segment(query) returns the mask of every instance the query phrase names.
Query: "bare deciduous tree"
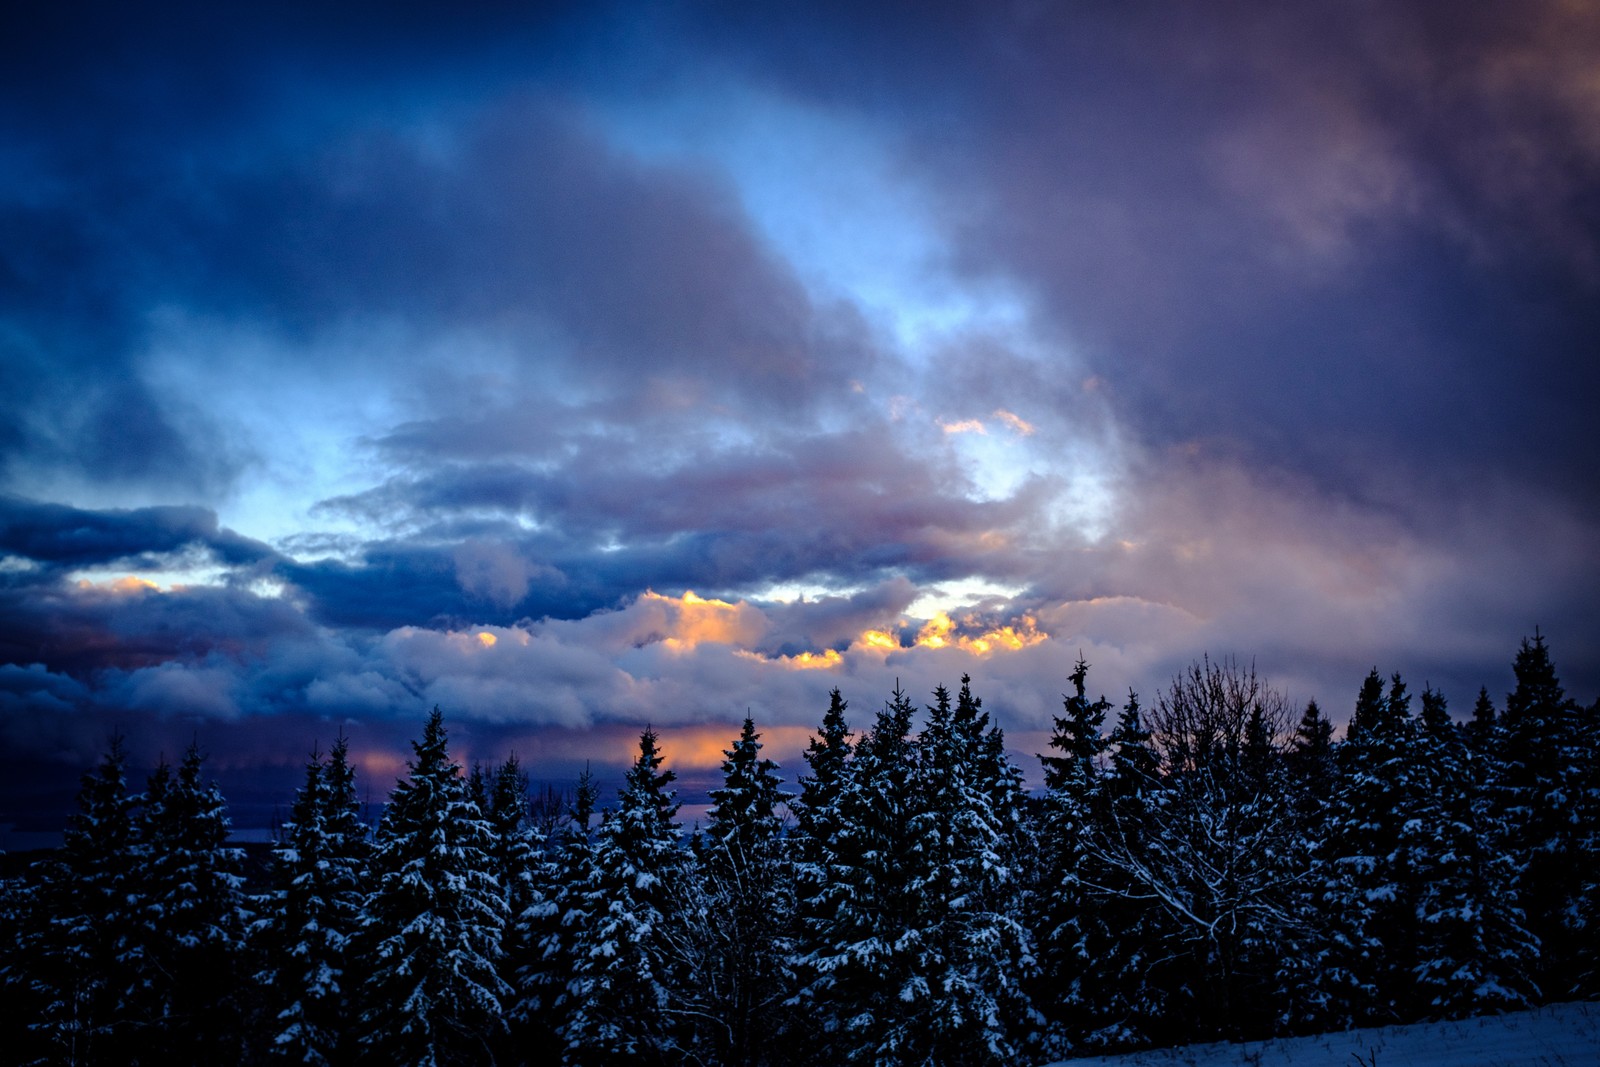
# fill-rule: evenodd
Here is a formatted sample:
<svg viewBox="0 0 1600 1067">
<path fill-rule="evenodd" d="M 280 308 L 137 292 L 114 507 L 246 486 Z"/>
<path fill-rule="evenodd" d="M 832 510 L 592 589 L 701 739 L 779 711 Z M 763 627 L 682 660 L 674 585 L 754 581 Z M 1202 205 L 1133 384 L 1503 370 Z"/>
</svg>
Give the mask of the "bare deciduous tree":
<svg viewBox="0 0 1600 1067">
<path fill-rule="evenodd" d="M 1247 1021 L 1241 1016 L 1270 989 L 1277 972 L 1276 955 L 1291 938 L 1296 920 L 1294 888 L 1304 866 L 1295 862 L 1295 823 L 1282 778 L 1282 744 L 1291 723 L 1288 699 L 1247 666 L 1205 658 L 1177 676 L 1158 700 L 1149 723 L 1162 758 L 1158 778 L 1137 806 L 1110 804 L 1092 846 L 1093 861 L 1102 873 L 1096 890 L 1144 903 L 1163 944 L 1156 964 L 1173 967 L 1175 980 L 1195 991 L 1200 1022 L 1226 1037 Z"/>
</svg>

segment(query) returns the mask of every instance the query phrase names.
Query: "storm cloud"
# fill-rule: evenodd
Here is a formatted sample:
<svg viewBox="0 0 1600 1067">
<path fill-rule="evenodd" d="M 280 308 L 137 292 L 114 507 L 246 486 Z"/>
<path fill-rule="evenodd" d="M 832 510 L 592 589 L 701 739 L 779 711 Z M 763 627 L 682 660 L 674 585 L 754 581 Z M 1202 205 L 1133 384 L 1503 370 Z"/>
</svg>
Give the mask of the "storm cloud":
<svg viewBox="0 0 1600 1067">
<path fill-rule="evenodd" d="M 408 727 L 437 702 L 482 759 L 515 747 L 540 773 L 567 774 L 588 742 L 614 762 L 640 724 L 666 726 L 689 766 L 714 766 L 719 734 L 751 711 L 791 760 L 837 685 L 864 721 L 897 683 L 918 697 L 967 673 L 1024 756 L 1040 739 L 1078 655 L 1107 695 L 1157 689 L 1197 655 L 1237 656 L 1340 719 L 1372 665 L 1442 687 L 1463 712 L 1481 684 L 1503 693 L 1517 640 L 1541 626 L 1576 697 L 1599 693 L 1600 499 L 1593 440 L 1600 328 L 1600 16 L 1578 5 L 1356 4 L 1322 12 L 1247 3 L 1206 10 L 1117 5 L 533 5 L 386 8 L 26 12 L 0 54 L 0 720 L 11 764 L 85 765 L 116 727 L 150 760 L 197 732 L 232 773 L 297 765 L 312 745 L 347 730 L 375 775 L 393 771 Z M 21 769 L 2 811 L 18 820 L 44 801 Z"/>
</svg>

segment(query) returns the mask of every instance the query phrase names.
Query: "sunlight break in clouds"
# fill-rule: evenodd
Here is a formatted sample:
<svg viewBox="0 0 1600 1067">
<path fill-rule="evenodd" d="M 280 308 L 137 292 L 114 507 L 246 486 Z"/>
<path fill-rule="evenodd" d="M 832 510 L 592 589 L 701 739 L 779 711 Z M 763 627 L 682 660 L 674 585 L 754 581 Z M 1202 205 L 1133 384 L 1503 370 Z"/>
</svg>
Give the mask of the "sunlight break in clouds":
<svg viewBox="0 0 1600 1067">
<path fill-rule="evenodd" d="M 1191 5 L 1175 18 L 1129 5 L 796 5 L 756 17 L 719 4 L 472 8 L 441 31 L 435 12 L 286 23 L 234 6 L 89 5 L 88 23 L 37 4 L 0 39 L 6 130 L 0 206 L 0 737 L 10 761 L 0 821 L 28 813 L 45 766 L 69 787 L 115 725 L 155 754 L 192 738 L 241 767 L 298 762 L 317 737 L 406 751 L 404 729 L 436 702 L 487 760 L 510 737 L 551 776 L 575 773 L 587 744 L 625 754 L 639 725 L 813 724 L 837 684 L 862 722 L 899 681 L 919 699 L 965 672 L 1007 728 L 1046 729 L 1078 652 L 1108 694 L 1160 686 L 1191 656 L 1237 654 L 1341 720 L 1371 665 L 1433 682 L 1463 714 L 1481 685 L 1507 692 L 1510 651 L 1537 624 L 1559 650 L 1564 683 L 1586 702 L 1600 680 L 1600 487 L 1592 462 L 1600 337 L 1596 5 L 1530 0 L 1518 5 L 1368 4 L 1340 13 Z"/>
<path fill-rule="evenodd" d="M 756 641 L 765 631 L 766 625 L 757 608 L 743 601 L 736 603 L 699 597 L 691 590 L 676 598 L 646 591 L 636 603 L 649 618 L 662 620 L 660 637 L 663 643 L 676 651 L 687 651 L 702 643 L 735 644 Z"/>
</svg>

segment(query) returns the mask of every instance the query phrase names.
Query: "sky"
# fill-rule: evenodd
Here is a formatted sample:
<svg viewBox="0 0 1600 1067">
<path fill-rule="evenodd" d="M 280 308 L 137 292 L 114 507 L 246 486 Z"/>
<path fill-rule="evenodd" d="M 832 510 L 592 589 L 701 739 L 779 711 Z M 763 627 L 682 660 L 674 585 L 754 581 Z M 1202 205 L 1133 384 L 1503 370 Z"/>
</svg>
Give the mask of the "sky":
<svg viewBox="0 0 1600 1067">
<path fill-rule="evenodd" d="M 539 782 L 567 783 L 587 761 L 613 774 L 651 723 L 694 802 L 748 713 L 790 777 L 836 686 L 862 728 L 898 683 L 919 702 L 966 674 L 1030 775 L 1080 655 L 1094 693 L 1149 702 L 1197 657 L 1249 662 L 1298 705 L 1312 698 L 1343 722 L 1369 669 L 1440 689 L 1464 716 L 1482 685 L 1503 702 L 1518 642 L 1540 629 L 1572 696 L 1600 696 L 1600 8 L 1584 3 L 1002 3 L 33 5 L 5 15 L 0 72 L 0 822 L 28 832 L 59 821 L 82 773 L 120 730 L 139 768 L 200 743 L 244 826 L 269 823 L 310 755 L 346 735 L 374 799 L 386 793 L 434 704 L 467 764 L 516 754 Z"/>
</svg>

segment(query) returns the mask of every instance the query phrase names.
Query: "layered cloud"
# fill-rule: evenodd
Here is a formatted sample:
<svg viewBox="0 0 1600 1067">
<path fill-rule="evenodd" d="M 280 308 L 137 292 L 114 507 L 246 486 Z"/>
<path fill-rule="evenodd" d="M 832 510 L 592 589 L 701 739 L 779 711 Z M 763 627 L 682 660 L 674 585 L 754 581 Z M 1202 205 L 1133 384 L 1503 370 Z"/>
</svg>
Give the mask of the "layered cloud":
<svg viewBox="0 0 1600 1067">
<path fill-rule="evenodd" d="M 816 5 L 759 16 L 714 4 L 639 12 L 633 4 L 354 17 L 283 5 L 270 17 L 195 9 L 164 19 L 108 8 L 101 38 L 40 9 L 0 46 L 0 494 L 0 721 L 14 759 L 88 760 L 113 725 L 165 745 L 199 726 L 230 765 L 299 760 L 315 738 L 352 730 L 371 769 L 393 768 L 409 722 L 439 702 L 485 758 L 513 743 L 565 774 L 588 739 L 615 754 L 646 721 L 679 730 L 690 762 L 714 764 L 718 733 L 751 710 L 792 750 L 837 685 L 865 719 L 897 682 L 918 696 L 969 671 L 996 716 L 1023 739 L 1043 731 L 1077 655 L 1108 694 L 1153 690 L 1200 653 L 1249 657 L 1299 699 L 1316 696 L 1337 716 L 1371 665 L 1437 683 L 1462 707 L 1483 683 L 1500 692 L 1517 638 L 1543 625 L 1578 696 L 1600 689 L 1592 410 L 1600 391 L 1600 217 L 1596 15 L 1554 1 L 1519 7 L 1361 5 L 1337 15 L 1247 5 L 1217 12 L 990 5 Z"/>
</svg>

